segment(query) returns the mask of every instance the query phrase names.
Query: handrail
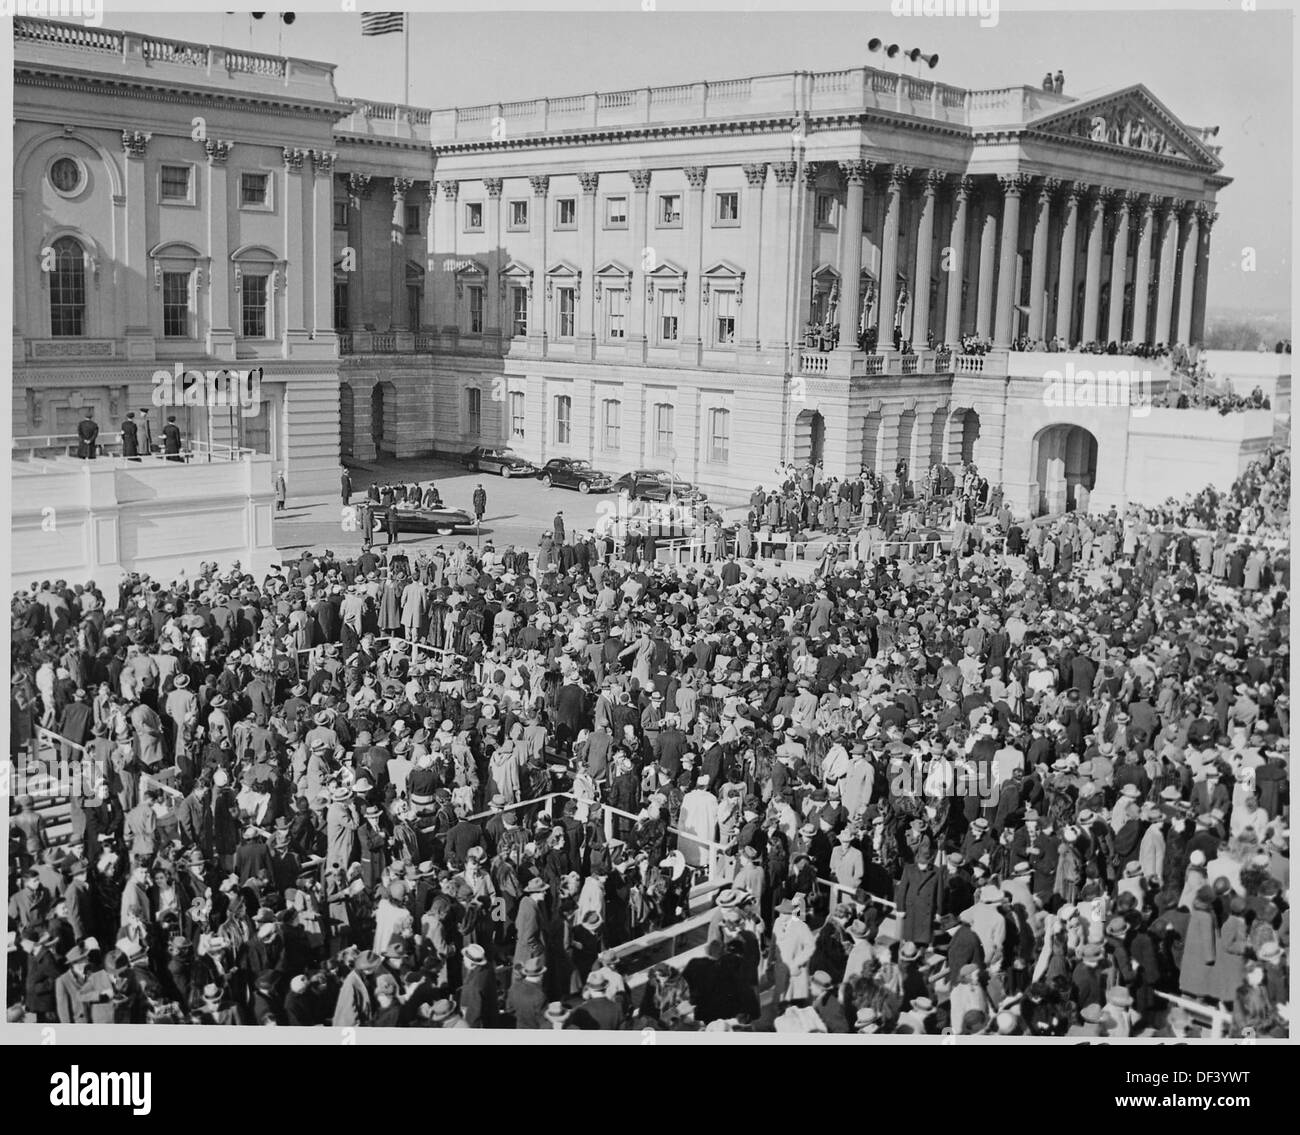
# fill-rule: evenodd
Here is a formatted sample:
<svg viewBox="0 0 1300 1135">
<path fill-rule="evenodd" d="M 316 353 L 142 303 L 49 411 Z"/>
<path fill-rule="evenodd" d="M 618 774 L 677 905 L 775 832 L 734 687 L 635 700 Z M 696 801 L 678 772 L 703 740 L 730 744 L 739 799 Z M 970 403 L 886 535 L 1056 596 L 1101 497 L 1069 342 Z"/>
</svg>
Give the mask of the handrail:
<svg viewBox="0 0 1300 1135">
<path fill-rule="evenodd" d="M 1231 1027 L 1231 1014 L 1221 1008 L 1208 1006 L 1190 999 L 1158 990 L 1153 990 L 1156 994 L 1172 1004 L 1176 1005 L 1193 1015 L 1207 1018 L 1211 1025 L 1212 1037 L 1216 1038 L 1228 1035 Z"/>
</svg>

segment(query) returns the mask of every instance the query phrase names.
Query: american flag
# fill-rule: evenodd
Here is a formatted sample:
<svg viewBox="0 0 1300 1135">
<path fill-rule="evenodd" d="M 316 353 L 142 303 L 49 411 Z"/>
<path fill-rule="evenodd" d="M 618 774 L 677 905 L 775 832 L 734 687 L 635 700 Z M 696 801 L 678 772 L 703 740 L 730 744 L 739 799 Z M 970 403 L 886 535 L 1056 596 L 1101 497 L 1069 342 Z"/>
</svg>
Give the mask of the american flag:
<svg viewBox="0 0 1300 1135">
<path fill-rule="evenodd" d="M 399 12 L 361 13 L 362 31 L 362 36 L 376 36 L 386 34 L 403 32 L 405 28 L 405 13 Z"/>
</svg>

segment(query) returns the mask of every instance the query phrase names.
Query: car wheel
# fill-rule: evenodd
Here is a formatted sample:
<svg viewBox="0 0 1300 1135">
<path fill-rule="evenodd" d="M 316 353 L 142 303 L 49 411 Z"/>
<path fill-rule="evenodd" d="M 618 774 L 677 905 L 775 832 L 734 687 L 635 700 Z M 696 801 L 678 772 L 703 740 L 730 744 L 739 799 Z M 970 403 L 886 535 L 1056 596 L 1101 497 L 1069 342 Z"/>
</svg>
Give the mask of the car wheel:
<svg viewBox="0 0 1300 1135">
<path fill-rule="evenodd" d="M 550 474 L 547 474 L 542 477 L 542 482 L 545 487 L 550 488 L 553 484 L 553 480 Z"/>
<path fill-rule="evenodd" d="M 472 460 L 467 463 L 467 467 L 469 471 L 477 473 L 479 470 L 479 466 L 477 461 L 472 461 Z"/>
<path fill-rule="evenodd" d="M 590 483 L 583 481 L 578 484 L 578 489 L 581 494 L 588 494 L 590 491 Z"/>
<path fill-rule="evenodd" d="M 503 479 L 509 479 L 511 476 L 511 470 L 507 467 L 503 466 L 500 470 L 500 474 Z"/>
<path fill-rule="evenodd" d="M 455 532 L 455 527 L 444 527 L 436 528 L 437 535 L 441 537 L 445 537 L 453 535 Z"/>
</svg>

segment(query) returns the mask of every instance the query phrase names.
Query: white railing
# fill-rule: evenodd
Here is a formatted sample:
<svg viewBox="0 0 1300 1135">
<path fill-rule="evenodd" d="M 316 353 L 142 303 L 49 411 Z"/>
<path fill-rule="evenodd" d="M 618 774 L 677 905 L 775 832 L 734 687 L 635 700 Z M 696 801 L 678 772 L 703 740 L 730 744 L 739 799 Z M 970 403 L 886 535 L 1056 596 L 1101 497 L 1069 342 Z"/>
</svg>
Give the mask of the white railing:
<svg viewBox="0 0 1300 1135">
<path fill-rule="evenodd" d="M 814 73 L 812 77 L 812 89 L 814 94 L 833 92 L 848 91 L 850 84 L 850 77 L 856 72 L 849 70 Z"/>
<path fill-rule="evenodd" d="M 985 357 L 981 355 L 956 355 L 955 360 L 955 369 L 957 373 L 980 373 L 984 372 Z"/>
<path fill-rule="evenodd" d="M 681 84 L 673 86 L 650 88 L 650 105 L 686 103 L 691 101 L 693 89 L 692 84 Z"/>
<path fill-rule="evenodd" d="M 349 331 L 340 330 L 336 332 L 338 343 L 338 349 L 340 356 L 353 354 L 354 349 L 353 333 Z"/>
<path fill-rule="evenodd" d="M 953 352 L 947 348 L 936 352 L 935 359 L 935 368 L 936 372 L 947 370 L 952 366 Z"/>
<path fill-rule="evenodd" d="M 807 353 L 800 353 L 800 371 L 804 374 L 827 374 L 829 369 L 829 355 L 822 353 L 811 354 Z"/>
<path fill-rule="evenodd" d="M 624 108 L 633 106 L 636 99 L 636 91 L 621 91 L 619 92 L 606 92 L 598 94 L 598 106 L 603 109 Z"/>
<path fill-rule="evenodd" d="M 710 83 L 706 84 L 707 96 L 710 101 L 731 101 L 749 99 L 751 91 L 751 79 L 738 79 Z"/>
<path fill-rule="evenodd" d="M 584 96 L 567 96 L 551 99 L 548 105 L 548 114 L 560 114 L 579 113 L 585 109 L 586 101 Z"/>
<path fill-rule="evenodd" d="M 904 375 L 914 375 L 918 372 L 919 356 L 915 355 L 906 355 L 901 357 L 901 373 Z"/>
<path fill-rule="evenodd" d="M 395 333 L 388 332 L 386 333 L 376 333 L 372 335 L 372 351 L 379 353 L 393 353 L 396 349 L 397 338 Z"/>
<path fill-rule="evenodd" d="M 863 369 L 863 373 L 868 376 L 874 376 L 884 374 L 886 358 L 881 355 L 867 355 L 864 360 Z"/>
<path fill-rule="evenodd" d="M 283 78 L 286 72 L 286 59 L 251 53 L 226 51 L 226 66 L 229 74 L 242 73 L 274 78 Z"/>
<path fill-rule="evenodd" d="M 1190 1015 L 1208 1023 L 1211 1031 L 1210 1036 L 1212 1040 L 1227 1037 L 1231 1031 L 1232 1014 L 1216 1006 L 1209 1006 L 1187 998 L 1155 990 L 1156 994 L 1171 1004 L 1181 1007 Z"/>
<path fill-rule="evenodd" d="M 99 29 L 32 18 L 14 18 L 14 33 L 16 39 L 49 43 L 86 50 L 117 54 L 123 51 L 124 33 L 105 29 Z"/>
<path fill-rule="evenodd" d="M 209 51 L 208 46 L 179 41 L 146 37 L 141 40 L 141 55 L 147 60 L 203 68 L 209 65 Z"/>
</svg>

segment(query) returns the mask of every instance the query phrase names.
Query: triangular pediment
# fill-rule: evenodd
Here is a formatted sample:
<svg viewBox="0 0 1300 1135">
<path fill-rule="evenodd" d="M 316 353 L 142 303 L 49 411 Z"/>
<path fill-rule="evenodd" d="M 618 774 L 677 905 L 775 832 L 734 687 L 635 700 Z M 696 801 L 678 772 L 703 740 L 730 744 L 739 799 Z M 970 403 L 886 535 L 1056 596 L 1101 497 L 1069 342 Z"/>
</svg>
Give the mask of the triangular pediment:
<svg viewBox="0 0 1300 1135">
<path fill-rule="evenodd" d="M 516 278 L 531 277 L 533 273 L 531 267 L 517 260 L 511 260 L 502 271 L 503 276 Z"/>
<path fill-rule="evenodd" d="M 548 271 L 548 276 L 552 277 L 569 278 L 576 278 L 581 275 L 580 270 L 570 262 L 562 260 L 553 264 Z"/>
<path fill-rule="evenodd" d="M 725 279 L 725 278 L 738 279 L 744 277 L 745 272 L 730 261 L 720 260 L 702 273 L 703 277 Z"/>
<path fill-rule="evenodd" d="M 1173 159 L 1214 170 L 1222 169 L 1222 162 L 1194 131 L 1183 124 L 1143 85 L 1137 84 L 1122 90 L 1073 104 L 1035 119 L 1028 125 L 1035 133 L 1079 139 L 1088 143 L 1164 159 Z"/>
<path fill-rule="evenodd" d="M 632 274 L 632 270 L 621 262 L 617 260 L 610 260 L 596 269 L 595 276 L 617 276 L 630 277 Z"/>
<path fill-rule="evenodd" d="M 661 262 L 658 266 L 646 274 L 650 279 L 673 278 L 684 277 L 686 273 L 682 267 L 671 261 L 666 260 Z"/>
<path fill-rule="evenodd" d="M 455 272 L 456 276 L 488 276 L 488 269 L 480 262 L 472 258 L 468 258 L 458 262 Z"/>
</svg>

